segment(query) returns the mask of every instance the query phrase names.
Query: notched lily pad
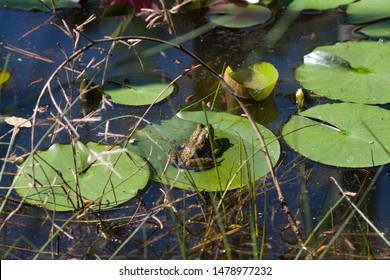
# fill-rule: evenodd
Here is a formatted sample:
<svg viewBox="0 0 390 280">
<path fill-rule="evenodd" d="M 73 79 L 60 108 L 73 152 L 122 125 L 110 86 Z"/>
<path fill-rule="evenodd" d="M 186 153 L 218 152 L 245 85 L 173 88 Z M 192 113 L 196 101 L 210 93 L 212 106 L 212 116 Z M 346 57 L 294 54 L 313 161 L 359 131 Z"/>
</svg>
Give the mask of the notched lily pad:
<svg viewBox="0 0 390 280">
<path fill-rule="evenodd" d="M 317 47 L 314 51 L 304 57 L 304 64 L 296 70 L 296 77 L 303 87 L 328 98 L 350 102 L 369 104 L 384 104 L 390 102 L 390 55 L 390 44 L 385 42 L 344 42 L 333 45 Z"/>
<path fill-rule="evenodd" d="M 260 101 L 268 97 L 272 92 L 275 86 L 279 76 L 279 74 L 277 70 L 272 64 L 264 62 L 260 62 L 253 65 L 249 67 L 235 72 L 228 66 L 225 71 L 224 76 L 225 80 L 229 85 L 237 94 L 239 96 L 243 98 L 251 98 L 256 101 Z"/>
<path fill-rule="evenodd" d="M 390 119 L 390 111 L 374 106 L 360 104 L 341 103 L 337 104 L 328 104 L 315 106 L 294 116 L 283 126 L 282 131 L 283 136 L 288 145 L 302 155 L 312 160 L 320 162 L 329 165 L 343 167 L 369 167 L 382 165 L 390 162 L 390 131 L 389 127 Z"/>
<path fill-rule="evenodd" d="M 139 74 L 126 74 L 116 77 L 108 79 L 103 89 L 106 94 L 108 94 L 113 102 L 125 105 L 141 106 L 160 102 L 172 94 L 176 92 L 176 88 L 174 84 L 169 85 L 172 81 L 163 76 L 155 74 L 148 74 L 143 73 Z"/>
<path fill-rule="evenodd" d="M 256 5 L 250 5 L 250 4 L 245 7 L 240 7 L 230 3 L 228 4 L 218 5 L 210 9 L 209 14 L 210 20 L 215 24 L 227 27 L 234 28 L 243 28 L 265 23 L 268 19 L 269 20 L 272 14 L 271 10 L 265 7 Z"/>
<path fill-rule="evenodd" d="M 207 123 L 204 111 L 198 112 L 181 112 L 171 119 L 164 121 L 160 124 L 149 124 L 143 129 L 134 133 L 134 144 L 129 147 L 130 150 L 140 155 L 149 161 L 155 172 L 154 180 L 183 189 L 212 191 L 236 189 L 247 185 L 264 176 L 269 172 L 263 152 L 251 125 L 247 119 L 225 113 L 207 112 L 207 121 L 214 126 L 215 140 L 223 152 L 215 158 L 219 163 L 216 167 L 203 171 L 179 169 L 167 161 L 170 149 L 178 149 L 181 143 L 188 140 L 195 129 L 198 123 Z M 258 125 L 264 136 L 268 145 L 268 149 L 274 164 L 278 161 L 280 154 L 280 148 L 279 143 L 271 131 L 262 126 Z"/>
<path fill-rule="evenodd" d="M 15 177 L 15 188 L 18 194 L 26 199 L 28 203 L 39 205 L 53 211 L 70 211 L 79 209 L 89 203 L 93 209 L 105 209 L 112 208 L 133 198 L 137 192 L 146 186 L 150 173 L 147 163 L 139 156 L 116 147 L 110 150 L 106 146 L 93 143 L 84 144 L 77 142 L 73 150 L 71 145 L 54 144 L 46 151 L 36 153 L 34 159 L 30 156 L 21 166 L 19 176 Z"/>
</svg>

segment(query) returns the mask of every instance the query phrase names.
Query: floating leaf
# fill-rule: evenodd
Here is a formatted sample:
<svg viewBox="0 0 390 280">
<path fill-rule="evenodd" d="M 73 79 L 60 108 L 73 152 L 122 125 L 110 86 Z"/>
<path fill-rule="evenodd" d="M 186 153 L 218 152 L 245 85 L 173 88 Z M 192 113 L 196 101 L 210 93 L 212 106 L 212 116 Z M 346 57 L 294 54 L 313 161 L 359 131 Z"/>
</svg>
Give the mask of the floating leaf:
<svg viewBox="0 0 390 280">
<path fill-rule="evenodd" d="M 368 25 L 358 30 L 360 32 L 372 38 L 386 40 L 390 40 L 390 19 L 386 20 L 384 20 L 379 22 Z"/>
<path fill-rule="evenodd" d="M 30 156 L 21 167 L 20 175 L 15 178 L 15 188 L 21 197 L 25 197 L 26 201 L 32 204 L 41 205 L 49 210 L 62 211 L 68 211 L 78 209 L 84 205 L 93 202 L 93 209 L 106 209 L 114 207 L 129 200 L 135 196 L 139 190 L 145 187 L 149 178 L 149 167 L 142 158 L 130 152 L 124 153 L 120 148 L 114 148 L 109 151 L 107 146 L 90 143 L 84 145 L 78 141 L 73 152 L 71 145 L 54 144 L 46 151 L 40 152 L 34 155 L 34 159 Z"/>
<path fill-rule="evenodd" d="M 4 121 L 10 125 L 17 127 L 24 127 L 28 128 L 32 126 L 31 122 L 29 120 L 22 118 L 13 116 L 11 117 L 6 117 L 5 116 Z"/>
<path fill-rule="evenodd" d="M 109 79 L 104 87 L 104 92 L 110 96 L 113 102 L 125 105 L 141 106 L 159 102 L 163 100 L 170 95 L 176 92 L 176 89 L 174 85 L 170 85 L 171 81 L 168 79 L 162 76 L 154 74 L 125 74 L 111 79 Z"/>
<path fill-rule="evenodd" d="M 374 106 L 360 104 L 341 103 L 337 104 L 328 104 L 315 106 L 294 116 L 283 126 L 282 131 L 283 136 L 288 145 L 302 155 L 312 160 L 330 165 L 344 167 L 371 167 L 386 164 L 390 162 L 390 111 Z"/>
<path fill-rule="evenodd" d="M 252 5 L 250 4 L 245 7 L 240 7 L 230 3 L 228 4 L 218 5 L 210 9 L 209 14 L 210 20 L 216 24 L 227 27 L 236 28 L 243 28 L 265 23 L 268 19 L 269 20 L 272 14 L 271 10 L 265 7 L 256 5 Z"/>
<path fill-rule="evenodd" d="M 363 0 L 355 2 L 349 5 L 348 6 L 346 11 L 347 15 L 348 22 L 354 24 L 358 24 L 375 21 L 380 19 L 389 18 L 390 16 L 389 9 L 390 11 L 390 1 L 386 0 Z"/>
<path fill-rule="evenodd" d="M 318 47 L 304 58 L 304 64 L 296 70 L 296 77 L 302 86 L 313 91 L 317 94 L 333 99 L 350 102 L 372 104 L 382 104 L 390 102 L 390 43 L 380 42 L 344 42 L 329 46 L 322 46 Z"/>
<path fill-rule="evenodd" d="M 191 170 L 178 169 L 167 162 L 169 151 L 179 147 L 181 143 L 189 139 L 198 123 L 206 123 L 205 112 L 182 112 L 169 120 L 163 121 L 161 125 L 153 124 L 148 125 L 143 129 L 134 133 L 134 144 L 128 149 L 139 154 L 149 161 L 155 172 L 154 180 L 183 189 L 214 191 L 241 188 L 269 173 L 265 157 L 253 128 L 247 119 L 225 113 L 207 112 L 208 122 L 213 125 L 215 133 L 215 140 L 222 152 L 216 159 L 219 165 L 213 168 L 199 172 Z M 262 126 L 257 125 L 265 138 L 272 161 L 275 165 L 280 155 L 280 147 L 278 141 L 271 131 Z"/>
<path fill-rule="evenodd" d="M 0 4 L 2 4 L 9 8 L 25 10 L 31 10 L 36 9 L 44 11 L 48 11 L 48 8 L 42 4 L 37 0 L 0 0 Z M 59 9 L 60 8 L 71 8 L 80 7 L 79 2 L 79 0 L 42 0 L 48 7 L 53 8 Z"/>
<path fill-rule="evenodd" d="M 327 1 L 321 0 L 295 0 L 290 4 L 289 8 L 290 10 L 294 10 L 298 11 L 311 9 L 314 10 L 324 10 L 336 8 L 339 6 L 344 5 L 351 3 L 356 0 L 325 0 Z"/>
<path fill-rule="evenodd" d="M 260 101 L 268 97 L 272 92 L 275 86 L 279 76 L 279 74 L 277 70 L 272 64 L 264 62 L 260 62 L 262 63 L 257 63 L 247 68 L 235 72 L 228 66 L 225 71 L 224 78 L 225 80 L 240 97 L 245 98 L 251 98 L 256 101 Z"/>
</svg>

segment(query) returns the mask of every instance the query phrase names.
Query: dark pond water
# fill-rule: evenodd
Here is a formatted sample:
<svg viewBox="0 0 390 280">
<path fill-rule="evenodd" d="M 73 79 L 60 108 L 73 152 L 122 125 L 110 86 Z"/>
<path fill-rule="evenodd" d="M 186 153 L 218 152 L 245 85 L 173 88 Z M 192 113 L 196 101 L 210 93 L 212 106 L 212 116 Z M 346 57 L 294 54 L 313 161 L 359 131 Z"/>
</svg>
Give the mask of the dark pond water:
<svg viewBox="0 0 390 280">
<path fill-rule="evenodd" d="M 166 187 L 152 181 L 135 199 L 112 210 L 99 212 L 88 211 L 76 218 L 72 213 L 53 213 L 21 202 L 13 191 L 4 203 L 16 166 L 2 161 L 6 166 L 0 183 L 3 208 L 1 215 L 1 259 L 32 259 L 38 254 L 39 259 L 107 259 L 111 257 L 122 259 L 224 259 L 229 257 L 244 259 L 262 258 L 267 259 L 294 259 L 299 251 L 295 235 L 287 228 L 288 222 L 280 207 L 275 189 L 269 176 L 256 182 L 254 195 L 248 190 L 231 191 L 223 200 L 225 225 L 228 233 L 226 240 L 222 239 L 217 226 L 210 222 L 213 195 L 201 193 L 207 205 L 201 205 L 199 198 L 191 193 Z M 354 27 L 345 24 L 343 12 L 338 10 L 321 13 L 305 13 L 298 16 L 276 42 L 270 45 L 267 34 L 285 14 L 281 13 L 267 25 L 238 30 L 219 27 L 212 28 L 183 43 L 184 47 L 195 54 L 218 72 L 228 63 L 233 69 L 259 61 L 271 62 L 278 70 L 281 77 L 274 92 L 268 99 L 258 103 L 250 102 L 246 105 L 256 120 L 280 136 L 281 125 L 297 112 L 294 95 L 299 85 L 294 78 L 294 69 L 301 64 L 303 56 L 317 46 L 362 38 L 352 32 Z M 64 52 L 71 55 L 73 46 L 71 39 L 50 23 L 62 24 L 59 19 L 43 13 L 16 11 L 2 8 L 0 12 L 0 66 L 8 59 L 8 69 L 13 75 L 8 88 L 0 94 L 0 115 L 27 117 L 31 116 L 44 83 L 64 59 Z M 276 169 L 286 201 L 294 217 L 299 221 L 302 233 L 306 238 L 341 195 L 330 177 L 334 177 L 345 190 L 362 193 L 370 184 L 378 169 L 343 169 L 326 166 L 300 157 L 281 140 L 282 156 Z M 386 245 L 361 217 L 354 215 L 324 259 L 345 259 L 389 258 L 389 251 Z M 187 97 L 193 95 L 191 103 L 215 91 L 217 82 L 207 70 L 200 68 L 179 81 L 177 93 L 167 101 L 154 106 L 145 118 L 153 123 L 171 118 L 178 110 L 187 106 Z M 164 49 L 154 43 L 142 43 L 136 47 L 145 71 L 163 73 L 173 79 L 196 62 L 178 50 Z M 390 233 L 390 213 L 387 208 L 387 201 L 390 196 L 389 166 L 385 166 L 360 208 L 368 218 L 385 236 Z M 340 228 L 351 210 L 344 200 L 316 233 L 312 247 L 318 249 L 332 238 L 331 231 Z M 141 71 L 140 63 L 133 51 L 125 47 L 115 49 L 108 67 L 110 75 Z M 126 30 L 120 35 L 141 35 L 169 40 L 175 38 L 162 27 L 146 30 L 143 20 L 127 23 Z M 35 131 L 35 137 L 40 138 L 48 128 L 57 112 L 48 95 L 40 101 L 39 125 Z M 85 33 L 96 40 L 112 34 L 118 24 L 126 21 L 117 20 L 99 20 L 85 27 Z M 147 107 L 115 105 L 106 107 L 100 115 L 104 120 L 126 115 L 141 116 Z M 202 18 L 186 15 L 178 15 L 174 18 L 177 34 L 185 35 L 207 23 Z M 31 149 L 31 129 L 21 129 L 15 140 L 12 152 L 20 156 Z M 82 140 L 101 141 L 105 127 L 98 122 L 79 129 Z M 243 113 L 237 104 L 226 99 L 221 95 L 216 98 L 215 110 L 238 115 Z M 0 158 L 5 158 L 11 137 L 12 127 L 0 122 Z M 135 122 L 135 118 L 122 118 L 111 122 L 110 133 L 125 134 Z M 62 16 L 74 24 L 81 24 L 89 16 L 86 11 L 70 10 L 61 12 Z M 69 143 L 69 136 L 63 131 L 45 138 L 39 149 L 47 149 L 52 142 Z M 103 57 L 98 49 L 91 49 L 76 63 L 76 67 L 84 65 L 93 57 Z M 50 59 L 50 63 L 16 52 L 14 46 Z M 161 208 L 163 195 L 160 188 L 168 192 L 174 207 Z M 257 214 L 257 238 L 249 220 L 250 213 Z M 261 256 L 254 254 L 254 247 L 260 252 L 262 239 L 265 249 Z M 240 230 L 229 232 L 233 225 L 242 225 Z M 58 104 L 66 104 L 62 95 L 58 94 Z M 82 117 L 81 111 L 74 110 L 72 117 Z M 214 238 L 205 243 L 205 232 Z M 78 47 L 89 42 L 81 37 Z M 50 238 L 61 226 L 63 232 Z M 312 103 L 329 102 L 319 98 Z M 190 109 L 203 109 L 199 103 Z M 60 81 L 65 83 L 67 77 L 59 76 Z M 110 45 L 99 45 L 107 50 Z M 213 96 L 204 101 L 212 101 Z"/>
</svg>

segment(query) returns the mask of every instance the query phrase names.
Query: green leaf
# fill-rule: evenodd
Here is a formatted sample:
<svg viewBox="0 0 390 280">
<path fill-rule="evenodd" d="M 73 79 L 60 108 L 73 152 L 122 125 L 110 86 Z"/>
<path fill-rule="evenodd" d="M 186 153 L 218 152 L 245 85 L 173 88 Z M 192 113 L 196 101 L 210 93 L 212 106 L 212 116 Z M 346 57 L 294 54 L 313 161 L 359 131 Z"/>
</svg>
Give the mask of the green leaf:
<svg viewBox="0 0 390 280">
<path fill-rule="evenodd" d="M 390 1 L 386 0 L 363 0 L 355 2 L 349 5 L 346 10 L 348 22 L 354 24 L 359 24 L 374 21 L 381 19 L 388 18 L 390 17 Z"/>
<path fill-rule="evenodd" d="M 256 5 L 248 5 L 245 7 L 240 7 L 230 3 L 228 4 L 218 5 L 210 9 L 209 14 L 210 20 L 215 24 L 227 27 L 234 28 L 243 28 L 265 23 L 268 19 L 269 20 L 272 14 L 271 10 L 265 7 Z"/>
<path fill-rule="evenodd" d="M 372 38 L 386 40 L 390 40 L 390 19 L 386 20 L 383 20 L 379 22 L 368 25 L 358 30 L 360 32 Z"/>
<path fill-rule="evenodd" d="M 322 46 L 318 47 L 304 58 L 304 64 L 297 69 L 295 73 L 297 79 L 303 87 L 328 98 L 350 102 L 370 104 L 384 104 L 390 102 L 390 44 L 383 42 L 344 42 L 329 46 Z"/>
<path fill-rule="evenodd" d="M 37 0 L 0 0 L 0 4 L 2 4 L 9 8 L 24 10 L 31 10 L 36 9 L 44 11 L 49 11 L 47 7 L 46 7 Z M 42 0 L 48 7 L 53 8 L 53 7 L 57 9 L 62 8 L 71 8 L 80 7 L 79 2 L 79 0 Z M 53 5 L 54 2 L 54 7 Z"/>
<path fill-rule="evenodd" d="M 260 62 L 253 65 L 247 68 L 240 70 L 234 73 L 229 66 L 225 69 L 224 79 L 240 97 L 245 98 L 251 98 L 256 101 L 260 101 L 268 97 L 272 92 L 275 86 L 279 76 L 279 74 L 277 70 L 272 64 L 264 62 Z"/>
<path fill-rule="evenodd" d="M 169 151 L 178 147 L 183 142 L 190 138 L 198 123 L 206 123 L 205 112 L 199 111 L 197 112 L 181 112 L 171 119 L 163 121 L 161 125 L 150 124 L 133 135 L 135 142 L 129 149 L 147 159 L 155 172 L 154 180 L 183 189 L 214 191 L 239 188 L 245 186 L 266 175 L 269 171 L 265 158 L 256 135 L 251 125 L 247 119 L 225 113 L 207 112 L 208 123 L 213 125 L 215 133 L 215 141 L 223 151 L 216 159 L 219 165 L 213 168 L 199 172 L 191 170 L 178 169 L 167 162 Z M 279 143 L 271 131 L 262 126 L 257 125 L 265 138 L 272 161 L 275 165 L 280 155 L 280 148 Z"/>
<path fill-rule="evenodd" d="M 73 153 L 71 145 L 54 144 L 46 151 L 42 151 L 34 155 L 34 163 L 31 155 L 21 167 L 20 175 L 15 178 L 15 188 L 20 196 L 25 197 L 26 201 L 32 204 L 40 205 L 50 210 L 61 211 L 69 211 L 82 208 L 85 203 L 93 202 L 92 209 L 105 209 L 112 208 L 133 198 L 139 190 L 145 187 L 148 181 L 150 174 L 148 166 L 144 160 L 135 154 L 121 151 L 118 147 L 108 150 L 107 146 L 90 143 L 84 146 L 81 142 L 77 142 Z"/>
<path fill-rule="evenodd" d="M 302 155 L 314 161 L 317 161 L 329 165 L 343 167 L 369 167 L 382 165 L 390 162 L 390 111 L 374 106 L 359 104 L 341 103 L 339 104 L 328 104 L 315 106 L 294 116 L 283 126 L 282 131 L 283 136 L 288 145 Z"/>
<path fill-rule="evenodd" d="M 168 85 L 172 82 L 170 80 L 162 76 L 154 74 L 125 74 L 111 79 L 109 79 L 103 89 L 106 94 L 108 94 L 113 102 L 125 105 L 141 106 L 159 102 L 163 100 L 170 95 L 176 92 L 176 87 L 173 85 Z"/>
<path fill-rule="evenodd" d="M 289 9 L 298 11 L 311 9 L 316 10 L 324 10 L 336 8 L 339 6 L 344 5 L 351 3 L 356 0 L 304 0 L 295 0 L 289 5 Z"/>
</svg>

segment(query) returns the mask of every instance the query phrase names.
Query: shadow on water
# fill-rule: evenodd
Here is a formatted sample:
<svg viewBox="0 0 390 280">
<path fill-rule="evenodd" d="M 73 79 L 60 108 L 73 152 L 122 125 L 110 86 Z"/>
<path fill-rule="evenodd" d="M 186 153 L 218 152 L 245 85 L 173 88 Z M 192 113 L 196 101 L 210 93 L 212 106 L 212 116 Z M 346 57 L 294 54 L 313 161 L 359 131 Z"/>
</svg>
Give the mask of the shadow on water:
<svg viewBox="0 0 390 280">
<path fill-rule="evenodd" d="M 127 259 L 227 258 L 225 242 L 229 243 L 233 258 L 254 259 L 251 222 L 255 221 L 259 237 L 264 232 L 265 240 L 259 238 L 258 251 L 262 246 L 266 249 L 261 259 L 294 258 L 298 249 L 294 236 L 286 227 L 288 222 L 281 210 L 271 180 L 267 177 L 258 182 L 254 196 L 250 189 L 230 191 L 224 198 L 201 192 L 197 193 L 169 188 L 169 200 L 174 202 L 172 207 L 165 204 L 167 188 L 153 181 L 136 198 L 112 210 L 82 213 L 78 219 L 72 219 L 62 232 L 51 241 L 39 258 L 58 259 L 81 258 L 92 259 L 113 257 Z M 276 22 L 267 25 L 239 30 L 215 27 L 182 44 L 220 73 L 228 65 L 235 69 L 250 61 L 264 61 L 272 63 L 280 72 L 280 79 L 273 94 L 267 99 L 257 103 L 247 101 L 246 105 L 256 120 L 278 134 L 280 128 L 297 109 L 293 97 L 298 86 L 294 77 L 294 69 L 302 63 L 302 57 L 315 47 L 358 38 L 352 36 L 348 25 L 343 24 L 343 15 L 335 10 L 322 14 L 301 14 L 272 46 L 263 39 Z M 69 54 L 72 50 L 72 41 L 48 22 L 60 22 L 47 14 L 0 9 L 0 46 L 1 64 L 9 56 L 9 70 L 13 75 L 9 87 L 0 94 L 0 114 L 30 117 L 44 83 L 63 59 L 63 50 Z M 328 210 L 341 196 L 329 177 L 334 177 L 345 190 L 358 193 L 369 184 L 376 170 L 348 170 L 324 166 L 299 157 L 281 141 L 283 154 L 277 169 L 286 200 L 296 216 L 302 223 L 303 234 L 308 235 Z M 7 221 L 1 231 L 2 259 L 29 259 L 34 257 L 51 235 L 53 224 L 60 226 L 69 220 L 71 213 L 50 213 L 35 207 L 23 205 L 20 210 Z M 125 46 L 119 46 L 112 55 L 107 72 L 111 77 L 123 73 L 144 71 L 161 72 L 173 79 L 195 62 L 177 50 L 163 48 L 152 43 L 141 43 L 137 48 L 141 60 Z M 199 101 L 217 90 L 217 82 L 207 70 L 200 68 L 178 81 L 178 93 L 167 101 L 153 107 L 146 118 L 153 123 L 168 119 L 191 102 Z M 382 254 L 381 243 L 361 221 L 357 219 L 347 227 L 342 241 L 335 245 L 341 250 L 329 254 L 326 258 L 365 258 L 372 253 Z M 385 201 L 389 196 L 389 168 L 387 167 L 377 181 L 375 189 L 369 196 L 363 207 L 368 217 L 385 233 L 389 233 L 389 217 Z M 214 212 L 211 201 L 223 203 L 226 219 L 227 240 L 223 241 L 214 225 L 206 225 L 203 214 Z M 120 22 L 124 27 L 122 35 L 142 35 L 166 39 L 175 39 L 162 28 L 146 30 L 144 21 L 138 20 L 134 23 Z M 317 237 L 313 246 L 318 248 L 329 239 L 328 233 L 340 223 L 349 210 L 345 202 L 334 212 L 332 220 L 325 221 L 319 232 L 326 237 Z M 118 19 L 96 21 L 85 29 L 90 37 L 99 38 L 113 33 L 118 26 Z M 99 116 L 104 120 L 127 115 L 141 116 L 146 108 L 116 105 L 107 107 Z M 220 93 L 214 103 L 215 109 L 239 115 L 243 112 L 231 97 Z M 41 102 L 42 110 L 38 132 L 44 133 L 55 110 L 49 97 L 45 96 Z M 178 34 L 187 34 L 198 26 L 195 18 L 178 15 L 175 19 Z M 126 134 L 137 119 L 128 117 L 112 121 L 110 130 L 114 134 Z M 98 133 L 106 129 L 100 124 L 91 123 L 82 135 L 84 141 L 102 141 Z M 22 155 L 31 148 L 28 130 L 22 130 L 16 139 L 17 147 L 14 152 Z M 46 62 L 11 51 L 4 46 L 11 46 L 30 51 L 49 59 L 53 62 Z M 18 207 L 18 196 L 14 194 L 1 215 L 3 222 L 9 213 Z M 86 18 L 76 10 L 62 15 L 78 24 L 77 18 Z M 0 157 L 5 158 L 10 133 L 1 140 Z M 12 179 L 10 175 L 2 177 L 2 200 Z M 100 51 L 95 49 L 85 54 L 79 64 L 86 63 Z M 59 133 L 53 142 L 69 142 L 69 135 Z M 10 126 L 0 123 L 0 136 L 11 130 Z M 205 230 L 216 233 L 213 240 L 205 241 Z M 256 217 L 247 217 L 251 207 L 257 207 Z M 7 162 L 7 172 L 15 172 L 15 166 Z M 40 146 L 47 149 L 53 140 L 48 139 Z M 370 232 L 363 243 L 360 238 L 366 230 Z M 30 34 L 26 32 L 43 23 L 41 27 Z M 190 109 L 203 109 L 199 103 Z M 82 116 L 82 112 L 74 112 L 74 116 Z M 369 242 L 372 252 L 366 252 Z M 81 38 L 80 46 L 87 41 Z M 205 98 L 206 103 L 213 98 Z"/>
</svg>

